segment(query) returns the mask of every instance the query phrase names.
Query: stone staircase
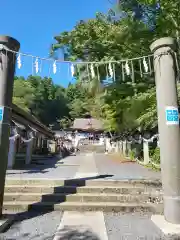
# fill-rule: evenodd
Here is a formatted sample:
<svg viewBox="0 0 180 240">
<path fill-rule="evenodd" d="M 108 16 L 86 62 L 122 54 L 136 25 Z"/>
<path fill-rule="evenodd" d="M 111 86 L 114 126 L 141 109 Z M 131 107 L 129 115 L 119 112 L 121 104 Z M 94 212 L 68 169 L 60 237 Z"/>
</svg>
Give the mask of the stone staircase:
<svg viewBox="0 0 180 240">
<path fill-rule="evenodd" d="M 123 212 L 146 211 L 161 214 L 163 213 L 162 193 L 161 184 L 157 181 L 135 181 L 123 180 L 125 181 L 105 180 L 85 180 L 81 179 L 65 180 L 35 180 L 31 179 L 23 180 L 19 180 L 7 179 L 6 181 L 4 197 L 4 213 L 14 213 L 33 210 L 38 211 L 50 211 L 54 210 L 59 211 L 88 211 Z"/>
</svg>

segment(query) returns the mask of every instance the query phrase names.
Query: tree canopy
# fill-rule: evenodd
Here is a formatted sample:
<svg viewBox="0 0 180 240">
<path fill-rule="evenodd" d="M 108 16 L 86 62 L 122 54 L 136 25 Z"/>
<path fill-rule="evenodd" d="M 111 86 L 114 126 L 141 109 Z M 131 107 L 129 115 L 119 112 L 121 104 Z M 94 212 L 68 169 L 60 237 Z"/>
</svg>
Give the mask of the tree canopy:
<svg viewBox="0 0 180 240">
<path fill-rule="evenodd" d="M 134 83 L 130 77 L 126 76 L 125 80 L 122 79 L 122 71 L 117 63 L 114 70 L 116 76 L 114 80 L 107 83 L 107 70 L 105 65 L 101 64 L 104 61 L 118 60 L 143 56 L 151 54 L 149 47 L 154 40 L 161 37 L 171 36 L 179 40 L 180 26 L 180 18 L 179 14 L 180 4 L 178 0 L 173 1 L 169 0 L 165 0 L 161 3 L 151 0 L 120 0 L 117 8 L 113 8 L 106 14 L 98 13 L 94 19 L 90 19 L 86 21 L 82 20 L 75 25 L 74 29 L 68 32 L 63 32 L 54 38 L 56 42 L 52 45 L 51 52 L 51 56 L 59 49 L 63 50 L 65 59 L 72 61 L 94 61 L 99 63 L 95 65 L 95 77 L 89 78 L 89 74 L 87 68 L 87 64 L 81 64 L 80 68 L 76 69 L 76 78 L 77 80 L 75 84 L 69 84 L 67 88 L 55 85 L 50 78 L 43 78 L 30 76 L 26 79 L 19 77 L 15 81 L 13 102 L 26 110 L 34 113 L 44 124 L 57 124 L 61 127 L 65 127 L 69 126 L 74 118 L 84 116 L 88 111 L 92 116 L 103 120 L 105 129 L 118 132 L 130 131 L 139 127 L 147 130 L 157 126 L 156 96 L 155 87 L 154 76 L 152 71 L 147 74 L 142 73 L 136 63 L 134 67 Z M 152 63 L 152 58 L 149 62 Z"/>
<path fill-rule="evenodd" d="M 53 84 L 52 79 L 48 78 L 44 78 L 32 76 L 30 76 L 26 79 L 20 77 L 15 79 L 14 86 L 13 102 L 25 110 L 35 115 L 42 122 L 47 125 L 56 123 L 56 121 L 64 117 L 68 116 L 69 112 L 68 104 L 68 100 L 65 93 L 65 89 L 63 87 Z"/>
</svg>

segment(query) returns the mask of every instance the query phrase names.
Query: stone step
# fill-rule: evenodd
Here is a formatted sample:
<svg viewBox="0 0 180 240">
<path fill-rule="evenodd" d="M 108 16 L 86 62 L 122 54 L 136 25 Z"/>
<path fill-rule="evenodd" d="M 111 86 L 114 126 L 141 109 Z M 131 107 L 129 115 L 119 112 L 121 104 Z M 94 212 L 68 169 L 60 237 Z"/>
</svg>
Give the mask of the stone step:
<svg viewBox="0 0 180 240">
<path fill-rule="evenodd" d="M 132 187 L 131 185 L 127 187 L 115 186 L 82 186 L 84 187 L 76 186 L 63 186 L 34 185 L 5 185 L 5 193 L 27 193 L 31 194 L 32 193 L 43 193 L 47 194 L 58 193 L 65 193 L 69 194 L 80 193 L 107 193 L 128 194 L 144 194 L 144 193 L 157 195 L 162 193 L 162 192 L 161 188 L 155 188 L 147 187 L 149 188 L 137 187 Z"/>
<path fill-rule="evenodd" d="M 104 186 L 109 187 L 107 186 L 127 187 L 133 188 L 136 187 L 140 187 L 149 188 L 147 187 L 156 188 L 161 188 L 162 186 L 161 182 L 158 180 L 111 180 L 107 179 L 109 180 L 101 179 L 105 176 L 96 176 L 98 177 L 94 180 L 91 179 L 93 178 L 77 179 L 64 180 L 56 179 L 24 179 L 6 178 L 6 185 L 25 185 L 25 186 L 29 185 L 33 185 L 56 186 L 84 186 Z"/>
<path fill-rule="evenodd" d="M 35 211 L 39 212 L 44 211 L 46 212 L 51 211 L 83 211 L 93 211 L 114 212 L 147 212 L 145 211 L 150 212 L 158 214 L 163 214 L 163 204 L 145 203 L 146 204 L 133 203 L 129 203 L 107 202 L 64 202 L 56 204 L 49 202 L 38 202 L 40 203 L 33 202 L 35 203 L 29 202 L 6 202 L 5 200 L 3 207 L 3 212 L 6 213 L 10 212 L 10 213 L 14 212 L 15 213 L 25 211 Z"/>
<path fill-rule="evenodd" d="M 67 201 L 70 202 L 117 202 L 140 203 L 154 202 L 158 203 L 162 203 L 163 201 L 162 195 L 158 194 L 149 194 L 149 193 L 138 195 L 119 194 L 105 193 L 80 193 L 72 194 L 60 193 L 62 194 L 56 193 L 49 194 L 43 193 L 24 193 L 18 192 L 20 193 L 5 193 L 4 196 L 4 200 L 5 202 L 14 201 L 21 201 L 44 202 L 48 202 L 59 203 Z"/>
</svg>

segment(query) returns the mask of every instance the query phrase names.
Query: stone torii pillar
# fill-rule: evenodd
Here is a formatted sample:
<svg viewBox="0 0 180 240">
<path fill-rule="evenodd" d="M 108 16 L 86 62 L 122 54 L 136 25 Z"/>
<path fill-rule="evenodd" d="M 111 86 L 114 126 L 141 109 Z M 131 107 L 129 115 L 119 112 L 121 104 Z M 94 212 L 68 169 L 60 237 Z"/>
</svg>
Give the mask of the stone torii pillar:
<svg viewBox="0 0 180 240">
<path fill-rule="evenodd" d="M 150 48 L 154 55 L 155 80 L 156 84 L 157 109 L 158 115 L 158 123 L 160 146 L 161 172 L 162 178 L 162 182 L 164 193 L 164 214 L 165 220 L 171 223 L 176 224 L 180 224 L 180 134 L 179 123 L 177 97 L 176 74 L 176 66 L 175 55 L 177 48 L 175 40 L 169 37 L 165 37 L 158 40 L 153 43 Z"/>
<path fill-rule="evenodd" d="M 15 54 L 7 50 L 17 51 L 19 50 L 20 44 L 18 41 L 10 37 L 6 36 L 0 36 L 0 159 L 1 157 L 0 166 L 0 215 L 2 215 L 3 199 L 4 193 L 4 189 L 6 173 L 8 159 L 9 141 L 10 127 L 11 109 L 12 103 L 13 85 L 14 81 L 15 63 L 16 58 Z"/>
</svg>

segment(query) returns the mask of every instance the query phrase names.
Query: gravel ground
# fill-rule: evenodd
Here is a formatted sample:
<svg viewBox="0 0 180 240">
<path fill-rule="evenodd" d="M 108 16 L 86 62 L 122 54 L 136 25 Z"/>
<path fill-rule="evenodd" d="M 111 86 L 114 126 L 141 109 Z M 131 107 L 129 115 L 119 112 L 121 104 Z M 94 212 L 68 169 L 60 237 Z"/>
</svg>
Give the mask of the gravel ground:
<svg viewBox="0 0 180 240">
<path fill-rule="evenodd" d="M 131 213 L 127 214 L 115 213 L 104 213 L 104 217 L 108 238 L 110 240 L 179 240 L 180 238 L 173 236 L 165 237 L 161 231 L 154 225 L 150 218 L 152 214 L 148 213 Z M 53 240 L 55 234 L 62 218 L 63 213 L 59 212 L 52 212 L 43 215 L 37 216 L 34 214 L 26 214 L 26 219 L 25 220 L 16 222 L 6 233 L 0 234 L 0 240 Z M 90 232 L 81 234 L 74 231 L 72 233 L 72 229 L 67 227 L 66 231 L 70 232 L 65 235 L 72 237 L 64 238 L 59 238 L 65 240 L 74 240 L 81 239 L 101 240 L 91 234 Z"/>
<path fill-rule="evenodd" d="M 104 213 L 104 217 L 107 231 L 109 240 L 162 240 L 179 240 L 180 238 L 180 237 L 176 236 L 166 236 L 161 232 L 159 228 L 157 228 L 151 220 L 151 213 L 132 213 L 128 214 L 114 213 Z"/>
<path fill-rule="evenodd" d="M 117 180 L 126 179 L 159 179 L 160 177 L 160 172 L 156 172 L 150 169 L 144 167 L 136 163 L 123 163 L 119 162 L 116 160 L 111 160 L 110 157 L 104 154 L 96 154 L 95 156 L 96 166 L 98 170 L 98 173 L 103 175 L 106 174 L 112 175 L 114 176 L 110 178 L 113 179 Z"/>
<path fill-rule="evenodd" d="M 146 214 L 146 215 L 138 213 L 130 214 L 120 214 L 110 213 L 106 214 L 105 212 L 104 216 L 107 230 L 109 238 L 109 240 L 116 240 L 114 239 L 123 240 L 129 240 L 144 239 L 148 240 L 157 239 L 161 239 L 162 234 L 160 230 L 151 222 L 150 218 L 150 214 Z"/>
<path fill-rule="evenodd" d="M 19 222 L 14 223 L 12 226 L 6 233 L 0 234 L 0 240 L 31 240 L 29 239 L 38 240 L 52 240 L 61 220 L 63 213 L 59 212 L 53 212 L 44 214 L 37 216 L 36 212 L 35 214 L 32 213 L 26 214 L 22 217 L 26 218 L 25 220 L 21 221 L 20 222 L 21 218 L 17 218 L 18 221 L 19 219 Z"/>
</svg>

